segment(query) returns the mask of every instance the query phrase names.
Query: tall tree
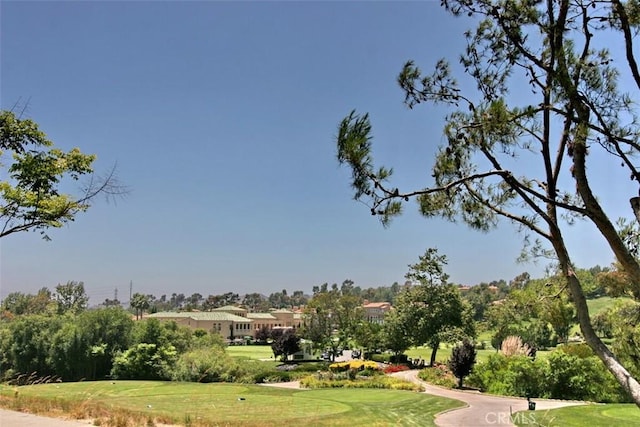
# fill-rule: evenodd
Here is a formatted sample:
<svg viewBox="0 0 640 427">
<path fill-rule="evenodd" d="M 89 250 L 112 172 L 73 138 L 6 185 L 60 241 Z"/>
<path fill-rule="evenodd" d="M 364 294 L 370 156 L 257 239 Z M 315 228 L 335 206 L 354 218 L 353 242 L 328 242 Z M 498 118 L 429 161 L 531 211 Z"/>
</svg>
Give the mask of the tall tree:
<svg viewBox="0 0 640 427">
<path fill-rule="evenodd" d="M 462 92 L 447 60 L 439 60 L 433 73 L 426 75 L 411 61 L 406 63 L 398 78 L 407 105 L 412 108 L 422 103 L 438 103 L 452 108 L 444 127 L 445 143 L 436 153 L 432 171 L 433 181 L 405 191 L 390 184 L 391 169 L 374 165 L 371 149 L 371 126 L 368 115 L 349 114 L 339 125 L 337 140 L 339 162 L 350 166 L 355 197 L 370 206 L 371 214 L 379 215 L 384 225 L 400 213 L 404 202 L 417 197 L 421 213 L 427 217 L 440 216 L 450 220 L 461 219 L 473 228 L 486 231 L 498 225 L 500 216 L 512 222 L 526 235 L 525 242 L 532 242 L 529 254 L 555 257 L 572 299 L 584 339 L 640 407 L 640 384 L 597 335 L 592 326 L 582 284 L 576 274 L 565 238 L 570 223 L 577 218 L 590 222 L 602 236 L 629 278 L 629 289 L 634 298 L 640 299 L 640 267 L 630 235 L 638 233 L 619 233 L 601 196 L 592 185 L 590 163 L 611 161 L 610 167 L 623 167 L 630 177 L 628 216 L 640 222 L 640 198 L 635 193 L 635 186 L 640 184 L 640 171 L 634 160 L 640 152 L 637 104 L 632 97 L 640 91 L 640 73 L 635 56 L 634 39 L 640 18 L 638 2 L 565 0 L 541 2 L 474 0 L 443 0 L 443 7 L 454 15 L 467 15 L 478 18 L 478 27 L 465 33 L 467 46 L 459 59 L 464 71 L 475 83 L 475 91 Z M 635 85 L 633 94 L 624 93 L 617 81 L 624 72 Z M 512 87 L 529 87 L 531 96 L 511 96 Z M 605 47 L 619 42 L 622 52 L 617 58 Z"/>
<path fill-rule="evenodd" d="M 441 342 L 455 342 L 467 336 L 471 337 L 475 334 L 472 317 L 471 308 L 463 302 L 457 287 L 448 283 L 448 275 L 443 271 L 447 261 L 446 256 L 438 254 L 437 249 L 429 248 L 419 258 L 419 262 L 409 266 L 409 271 L 406 276 L 410 280 L 418 282 L 415 286 L 410 286 L 400 293 L 396 299 L 394 323 L 399 323 L 414 345 L 428 344 L 432 349 L 430 365 L 435 363 L 438 350 Z"/>
<path fill-rule="evenodd" d="M 470 374 L 476 361 L 476 351 L 474 345 L 470 341 L 465 339 L 463 342 L 453 348 L 451 357 L 448 362 L 449 367 L 454 376 L 458 378 L 458 388 L 462 388 L 464 378 Z"/>
<path fill-rule="evenodd" d="M 47 229 L 60 227 L 74 220 L 77 214 L 86 211 L 97 196 L 101 194 L 108 196 L 121 195 L 127 191 L 118 183 L 114 174 L 115 168 L 103 178 L 96 177 L 89 179 L 77 196 L 61 193 L 61 184 L 68 179 L 75 180 L 93 173 L 92 164 L 97 156 L 84 154 L 76 147 L 66 152 L 55 147 L 33 120 L 20 118 L 12 111 L 4 111 L 0 112 L 0 167 L 7 171 L 1 175 L 7 178 L 0 180 L 0 238 L 19 232 L 31 230 L 40 232 L 45 239 L 49 239 Z"/>
<path fill-rule="evenodd" d="M 59 314 L 70 312 L 77 314 L 86 309 L 88 305 L 89 298 L 85 291 L 84 284 L 83 282 L 70 281 L 63 285 L 59 283 L 55 289 L 55 298 L 57 305 Z"/>
<path fill-rule="evenodd" d="M 287 360 L 288 356 L 300 351 L 300 339 L 295 330 L 290 329 L 282 330 L 275 329 L 271 332 L 279 331 L 280 333 L 273 334 L 273 340 L 271 347 L 275 357 L 281 356 L 283 362 Z"/>
<path fill-rule="evenodd" d="M 130 307 L 135 310 L 136 319 L 140 319 L 144 313 L 144 310 L 146 310 L 150 307 L 149 298 L 148 296 L 140 293 L 134 293 L 131 298 L 130 303 Z"/>
</svg>

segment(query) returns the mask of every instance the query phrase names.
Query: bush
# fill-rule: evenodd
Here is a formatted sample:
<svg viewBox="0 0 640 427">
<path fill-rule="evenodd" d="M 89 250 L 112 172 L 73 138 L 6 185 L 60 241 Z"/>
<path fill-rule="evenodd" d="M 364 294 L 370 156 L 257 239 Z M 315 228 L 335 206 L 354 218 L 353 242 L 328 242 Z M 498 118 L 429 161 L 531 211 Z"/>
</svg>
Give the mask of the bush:
<svg viewBox="0 0 640 427">
<path fill-rule="evenodd" d="M 329 365 L 329 370 L 335 372 L 340 372 L 354 370 L 354 371 L 373 370 L 378 370 L 379 368 L 377 363 L 372 361 L 350 360 L 351 361 L 339 362 Z"/>
<path fill-rule="evenodd" d="M 365 354 L 365 359 L 367 359 L 380 363 L 389 363 L 390 361 L 391 355 L 387 354 L 382 354 L 378 353 L 368 354 L 369 353 Z"/>
<path fill-rule="evenodd" d="M 547 359 L 550 369 L 546 383 L 549 388 L 550 397 L 559 399 L 580 400 L 613 403 L 630 401 L 628 397 L 612 375 L 598 358 L 594 356 L 583 357 L 567 353 L 563 351 L 553 351 Z M 585 353 L 585 350 L 572 350 L 580 354 Z M 581 345 L 572 345 L 566 347 L 577 347 Z"/>
<path fill-rule="evenodd" d="M 171 371 L 177 359 L 177 353 L 175 349 L 172 345 L 158 347 L 156 344 L 140 343 L 131 347 L 124 352 L 120 353 L 115 356 L 111 374 L 114 378 L 121 379 L 150 380 L 165 380 L 171 378 Z"/>
<path fill-rule="evenodd" d="M 493 354 L 488 358 L 487 362 L 476 364 L 474 369 L 468 378 L 467 383 L 482 390 L 493 394 L 526 397 L 548 397 L 548 393 L 545 389 L 545 379 L 548 374 L 548 365 L 546 361 L 532 359 L 526 356 L 505 356 L 501 354 Z"/>
<path fill-rule="evenodd" d="M 246 365 L 239 363 L 231 357 L 227 355 L 223 348 L 216 347 L 212 348 L 200 348 L 183 354 L 177 362 L 171 376 L 174 381 L 203 382 L 203 383 L 218 382 L 241 382 L 246 376 L 246 370 L 242 367 Z"/>
<path fill-rule="evenodd" d="M 409 370 L 409 367 L 406 365 L 389 365 L 384 367 L 383 371 L 386 375 L 387 374 Z"/>
<path fill-rule="evenodd" d="M 579 358 L 585 358 L 590 357 L 595 355 L 592 349 L 585 343 L 578 343 L 574 344 L 568 344 L 560 346 L 557 349 L 569 355 L 575 356 Z"/>
<path fill-rule="evenodd" d="M 597 357 L 593 356 L 581 357 L 562 351 L 553 351 L 546 359 L 533 360 L 525 356 L 513 356 L 507 357 L 500 354 L 491 355 L 486 363 L 478 363 L 466 382 L 490 393 L 511 396 L 553 398 L 567 400 L 583 400 L 599 402 L 626 402 L 630 401 L 622 389 Z M 568 351 L 574 351 L 581 354 L 585 351 L 577 348 Z"/>
<path fill-rule="evenodd" d="M 385 376 L 376 376 L 372 378 L 346 379 L 335 379 L 335 376 L 329 375 L 321 375 L 304 377 L 301 381 L 301 386 L 307 388 L 313 389 L 330 388 L 369 388 L 386 389 L 416 391 L 423 391 L 423 388 L 417 384 L 391 377 Z"/>
<path fill-rule="evenodd" d="M 398 355 L 391 355 L 389 358 L 389 362 L 393 364 L 407 364 L 408 362 L 408 356 L 405 354 L 400 354 Z"/>
<path fill-rule="evenodd" d="M 455 387 L 456 383 L 455 377 L 453 375 L 445 365 L 437 364 L 433 367 L 428 367 L 423 369 L 419 371 L 418 376 L 420 379 L 430 384 L 431 384 L 448 388 L 452 388 Z"/>
<path fill-rule="evenodd" d="M 448 366 L 451 371 L 458 379 L 458 388 L 462 388 L 464 378 L 470 374 L 476 362 L 476 351 L 474 345 L 469 340 L 465 340 L 460 344 L 453 348 L 451 357 L 448 363 Z"/>
</svg>

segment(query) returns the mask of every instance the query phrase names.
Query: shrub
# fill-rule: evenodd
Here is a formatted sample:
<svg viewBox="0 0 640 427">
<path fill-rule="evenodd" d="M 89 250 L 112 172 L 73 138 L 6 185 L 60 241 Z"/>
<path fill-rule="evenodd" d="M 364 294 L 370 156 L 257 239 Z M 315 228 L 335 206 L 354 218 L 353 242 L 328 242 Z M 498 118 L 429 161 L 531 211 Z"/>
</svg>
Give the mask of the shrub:
<svg viewBox="0 0 640 427">
<path fill-rule="evenodd" d="M 549 397 L 545 389 L 545 378 L 548 372 L 548 365 L 546 361 L 540 360 L 534 360 L 527 356 L 517 355 L 508 357 L 502 354 L 492 354 L 486 362 L 477 364 L 468 378 L 467 383 L 482 390 L 493 394 L 526 397 Z"/>
<path fill-rule="evenodd" d="M 463 379 L 470 374 L 476 362 L 476 351 L 473 344 L 469 340 L 465 340 L 460 344 L 453 348 L 451 357 L 448 363 L 448 366 L 451 371 L 458 379 L 458 388 L 462 388 L 463 384 Z"/>
<path fill-rule="evenodd" d="M 563 345 L 558 347 L 558 349 L 565 353 L 569 355 L 575 356 L 579 358 L 585 358 L 589 357 L 594 356 L 593 350 L 585 343 L 578 343 L 574 344 L 569 344 Z"/>
<path fill-rule="evenodd" d="M 417 391 L 424 391 L 420 385 L 392 377 L 384 376 L 376 376 L 372 378 L 360 379 L 353 380 L 349 379 L 337 379 L 331 376 L 317 375 L 319 376 L 310 376 L 306 377 L 301 380 L 301 386 L 307 388 L 313 389 L 330 388 L 372 388 Z"/>
<path fill-rule="evenodd" d="M 389 358 L 389 362 L 393 364 L 407 364 L 408 362 L 408 356 L 405 354 L 400 354 L 398 355 L 391 355 Z"/>
<path fill-rule="evenodd" d="M 418 377 L 424 381 L 431 384 L 448 388 L 453 388 L 456 384 L 455 378 L 445 365 L 437 364 L 433 367 L 428 367 L 423 369 L 418 372 Z"/>
<path fill-rule="evenodd" d="M 239 363 L 227 354 L 222 348 L 215 347 L 213 348 L 201 348 L 185 353 L 181 355 L 172 372 L 171 378 L 175 381 L 184 381 L 210 383 L 211 382 L 228 382 L 241 381 L 246 375 L 246 370 L 242 367 L 246 365 Z"/>
<path fill-rule="evenodd" d="M 383 371 L 386 375 L 387 374 L 404 371 L 409 370 L 409 367 L 405 365 L 389 365 L 384 367 Z"/>
<path fill-rule="evenodd" d="M 165 380 L 170 378 L 172 369 L 177 359 L 177 353 L 175 348 L 171 345 L 158 347 L 156 344 L 140 343 L 131 347 L 124 352 L 116 355 L 114 359 L 113 367 L 111 373 L 114 378 L 123 379 L 150 380 Z"/>
<path fill-rule="evenodd" d="M 550 397 L 559 399 L 582 400 L 611 403 L 631 401 L 612 375 L 597 357 L 593 356 L 582 357 L 561 351 L 553 351 L 547 359 L 550 368 L 546 383 L 549 389 Z"/>
<path fill-rule="evenodd" d="M 523 343 L 521 338 L 518 336 L 508 336 L 502 341 L 501 348 L 501 353 L 506 356 L 531 356 L 532 350 L 528 345 Z"/>
<path fill-rule="evenodd" d="M 581 357 L 570 354 L 564 351 L 554 351 L 547 358 L 535 360 L 525 356 L 512 356 L 508 357 L 501 354 L 491 355 L 487 362 L 477 364 L 467 382 L 489 393 L 512 396 L 553 398 L 569 400 L 583 400 L 601 402 L 626 402 L 630 400 L 606 368 L 596 356 Z M 579 352 L 583 350 L 569 350 Z"/>
<path fill-rule="evenodd" d="M 366 353 L 368 354 L 365 354 L 365 359 L 368 359 L 375 362 L 382 363 L 386 363 L 390 362 L 391 355 L 387 354 L 382 354 L 378 353 L 370 354 Z"/>
<path fill-rule="evenodd" d="M 372 361 L 354 360 L 342 362 L 337 362 L 329 365 L 329 370 L 335 372 L 339 372 L 352 370 L 357 371 L 361 371 L 366 369 L 371 370 L 378 370 L 378 364 Z"/>
</svg>

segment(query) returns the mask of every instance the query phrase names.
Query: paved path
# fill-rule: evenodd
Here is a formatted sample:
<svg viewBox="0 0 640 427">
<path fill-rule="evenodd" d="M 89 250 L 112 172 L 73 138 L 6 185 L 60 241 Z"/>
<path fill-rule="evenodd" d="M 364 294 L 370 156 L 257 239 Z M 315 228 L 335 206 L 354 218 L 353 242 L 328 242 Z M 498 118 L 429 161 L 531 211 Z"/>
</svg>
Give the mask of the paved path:
<svg viewBox="0 0 640 427">
<path fill-rule="evenodd" d="M 465 403 L 466 407 L 442 413 L 435 418 L 436 425 L 443 427 L 515 426 L 512 421 L 517 416 L 510 415 L 520 411 L 528 410 L 528 402 L 522 398 L 502 397 L 482 394 L 478 392 L 472 392 L 452 390 L 427 384 L 419 379 L 417 370 L 411 370 L 392 374 L 392 376 L 421 384 L 425 389 L 425 393 L 459 400 Z M 584 404 L 583 402 L 536 399 L 532 399 L 536 404 L 536 411 Z M 528 420 L 531 425 L 531 412 L 516 415 L 522 419 L 527 418 L 521 423 L 526 424 Z"/>
<path fill-rule="evenodd" d="M 82 421 L 68 420 L 56 418 L 44 417 L 31 414 L 1 409 L 0 410 L 0 426 L 3 427 L 85 427 L 93 425 L 90 421 Z"/>
</svg>

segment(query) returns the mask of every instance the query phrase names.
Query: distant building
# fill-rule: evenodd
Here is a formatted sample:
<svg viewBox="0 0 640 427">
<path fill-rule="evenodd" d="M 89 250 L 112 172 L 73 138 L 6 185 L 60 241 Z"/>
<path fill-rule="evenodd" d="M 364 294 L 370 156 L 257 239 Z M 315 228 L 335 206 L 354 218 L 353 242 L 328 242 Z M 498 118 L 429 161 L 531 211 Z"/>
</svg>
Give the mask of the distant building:
<svg viewBox="0 0 640 427">
<path fill-rule="evenodd" d="M 384 317 L 387 312 L 391 310 L 391 304 L 388 302 L 369 302 L 365 300 L 363 306 L 364 312 L 364 316 L 367 321 L 380 324 L 384 323 Z"/>
<path fill-rule="evenodd" d="M 178 324 L 195 329 L 202 329 L 219 333 L 227 340 L 243 339 L 245 337 L 255 338 L 256 331 L 264 327 L 271 329 L 278 328 L 299 328 L 302 322 L 301 314 L 286 310 L 277 310 L 266 313 L 249 313 L 246 309 L 235 306 L 224 306 L 208 312 L 162 312 L 146 315 L 145 318 L 155 318 L 162 321 L 174 321 Z"/>
</svg>

